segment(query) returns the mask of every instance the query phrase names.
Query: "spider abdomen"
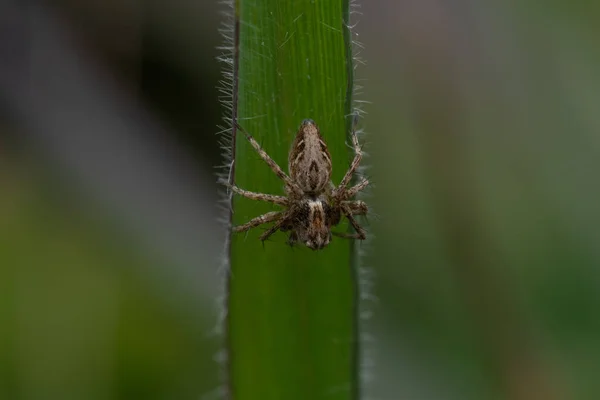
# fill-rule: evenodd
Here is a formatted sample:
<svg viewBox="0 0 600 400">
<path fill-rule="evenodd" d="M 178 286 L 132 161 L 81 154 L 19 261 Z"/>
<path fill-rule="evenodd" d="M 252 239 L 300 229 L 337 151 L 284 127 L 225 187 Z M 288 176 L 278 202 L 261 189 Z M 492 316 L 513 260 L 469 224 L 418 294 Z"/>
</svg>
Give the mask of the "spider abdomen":
<svg viewBox="0 0 600 400">
<path fill-rule="evenodd" d="M 289 169 L 292 180 L 298 185 L 303 192 L 308 193 L 319 194 L 325 191 L 331 180 L 332 164 L 330 154 L 316 124 L 311 120 L 305 120 L 300 127 L 291 148 L 289 156 Z"/>
</svg>

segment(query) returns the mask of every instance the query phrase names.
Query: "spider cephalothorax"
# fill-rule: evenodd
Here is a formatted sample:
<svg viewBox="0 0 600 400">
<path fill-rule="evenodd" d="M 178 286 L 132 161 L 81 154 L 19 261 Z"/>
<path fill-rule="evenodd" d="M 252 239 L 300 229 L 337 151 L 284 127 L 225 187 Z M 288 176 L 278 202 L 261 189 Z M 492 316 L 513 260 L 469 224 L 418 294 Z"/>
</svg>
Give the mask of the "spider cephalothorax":
<svg viewBox="0 0 600 400">
<path fill-rule="evenodd" d="M 286 196 L 250 192 L 228 184 L 232 191 L 250 199 L 266 201 L 285 207 L 283 211 L 273 211 L 259 216 L 244 224 L 233 228 L 233 232 L 242 232 L 269 222 L 275 223 L 259 237 L 263 242 L 278 230 L 290 232 L 288 243 L 292 245 L 299 242 L 314 250 L 321 249 L 329 244 L 332 234 L 342 237 L 362 240 L 366 238 L 365 230 L 355 220 L 354 215 L 365 215 L 369 209 L 363 201 L 350 199 L 368 185 L 368 180 L 363 178 L 359 183 L 348 188 L 351 179 L 361 161 L 362 153 L 355 131 L 352 131 L 352 142 L 355 153 L 354 159 L 339 186 L 335 187 L 331 181 L 332 165 L 330 154 L 316 124 L 308 119 L 302 122 L 291 148 L 288 161 L 289 177 L 271 158 L 261 147 L 252 136 L 236 123 L 236 127 L 243 132 L 248 140 L 261 157 L 285 184 Z M 351 233 L 332 232 L 331 228 L 339 223 L 343 214 L 357 232 Z"/>
</svg>

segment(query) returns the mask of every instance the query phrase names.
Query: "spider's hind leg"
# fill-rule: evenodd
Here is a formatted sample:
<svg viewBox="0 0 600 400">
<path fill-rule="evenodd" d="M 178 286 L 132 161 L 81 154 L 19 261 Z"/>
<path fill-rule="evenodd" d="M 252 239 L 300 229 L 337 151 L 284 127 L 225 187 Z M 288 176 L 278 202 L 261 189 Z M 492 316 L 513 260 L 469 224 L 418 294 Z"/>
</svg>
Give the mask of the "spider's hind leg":
<svg viewBox="0 0 600 400">
<path fill-rule="evenodd" d="M 350 166 L 339 185 L 336 191 L 344 191 L 347 186 L 358 168 L 362 159 L 363 154 L 361 146 L 360 146 L 356 132 L 356 126 L 358 122 L 358 116 L 355 116 L 353 120 L 353 125 L 351 134 L 352 144 L 355 152 L 355 156 Z"/>
<path fill-rule="evenodd" d="M 252 146 L 262 159 L 272 170 L 285 184 L 291 190 L 297 193 L 301 193 L 300 189 L 282 169 L 266 152 L 254 138 L 243 128 L 235 120 L 234 123 L 235 127 L 241 131 L 245 136 Z"/>
</svg>

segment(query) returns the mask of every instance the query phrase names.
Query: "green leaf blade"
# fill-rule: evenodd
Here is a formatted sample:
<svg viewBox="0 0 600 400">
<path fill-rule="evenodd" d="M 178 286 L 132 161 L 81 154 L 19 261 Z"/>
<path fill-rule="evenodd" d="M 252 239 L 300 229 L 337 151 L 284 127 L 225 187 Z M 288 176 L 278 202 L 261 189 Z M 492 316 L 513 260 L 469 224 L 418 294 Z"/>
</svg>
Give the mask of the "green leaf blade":
<svg viewBox="0 0 600 400">
<path fill-rule="evenodd" d="M 356 291 L 355 276 L 351 265 L 353 250 L 351 241 L 334 237 L 331 244 L 319 252 L 303 247 L 289 248 L 285 233 L 279 232 L 262 245 L 258 238 L 265 228 L 261 226 L 246 233 L 232 234 L 227 315 L 229 387 L 232 399 L 356 399 Z M 349 150 L 346 143 L 351 105 L 351 63 L 346 22 L 348 3 L 343 1 L 250 1 L 238 0 L 236 4 L 239 30 L 237 100 L 234 108 L 238 123 L 255 137 L 268 154 L 286 171 L 289 148 L 302 120 L 309 118 L 317 123 L 332 155 L 334 184 L 339 182 L 349 166 Z M 283 184 L 246 141 L 241 132 L 237 132 L 235 158 L 235 184 L 247 190 L 283 195 Z M 233 203 L 233 224 L 238 225 L 278 207 L 235 196 Z M 344 231 L 347 225 L 339 224 L 337 231 Z"/>
</svg>

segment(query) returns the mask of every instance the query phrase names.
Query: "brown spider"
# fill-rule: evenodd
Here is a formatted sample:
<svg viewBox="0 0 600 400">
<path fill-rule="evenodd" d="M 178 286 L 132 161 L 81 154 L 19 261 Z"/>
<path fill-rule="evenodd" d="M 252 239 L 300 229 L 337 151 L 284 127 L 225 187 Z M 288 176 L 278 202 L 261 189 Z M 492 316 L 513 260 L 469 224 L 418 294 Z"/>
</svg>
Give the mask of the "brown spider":
<svg viewBox="0 0 600 400">
<path fill-rule="evenodd" d="M 252 136 L 236 123 L 236 127 L 243 132 L 247 139 L 259 155 L 285 184 L 286 196 L 281 196 L 251 192 L 226 183 L 232 191 L 247 198 L 273 203 L 285 207 L 285 210 L 269 212 L 255 218 L 244 224 L 233 228 L 233 232 L 243 232 L 266 223 L 275 222 L 273 226 L 262 234 L 259 239 L 263 242 L 278 230 L 291 232 L 287 243 L 293 245 L 299 241 L 314 250 L 322 249 L 329 244 L 332 234 L 345 238 L 365 240 L 366 232 L 355 220 L 354 215 L 365 215 L 369 209 L 363 201 L 350 199 L 368 185 L 368 180 L 363 178 L 356 186 L 347 187 L 362 158 L 362 153 L 354 128 L 352 132 L 352 140 L 355 156 L 350 167 L 337 188 L 331 183 L 332 164 L 330 154 L 316 124 L 308 118 L 302 122 L 291 148 L 288 161 L 289 177 L 280 167 L 261 147 Z M 339 224 L 342 213 L 349 221 L 357 233 L 348 233 L 332 232 L 330 228 Z"/>
</svg>

